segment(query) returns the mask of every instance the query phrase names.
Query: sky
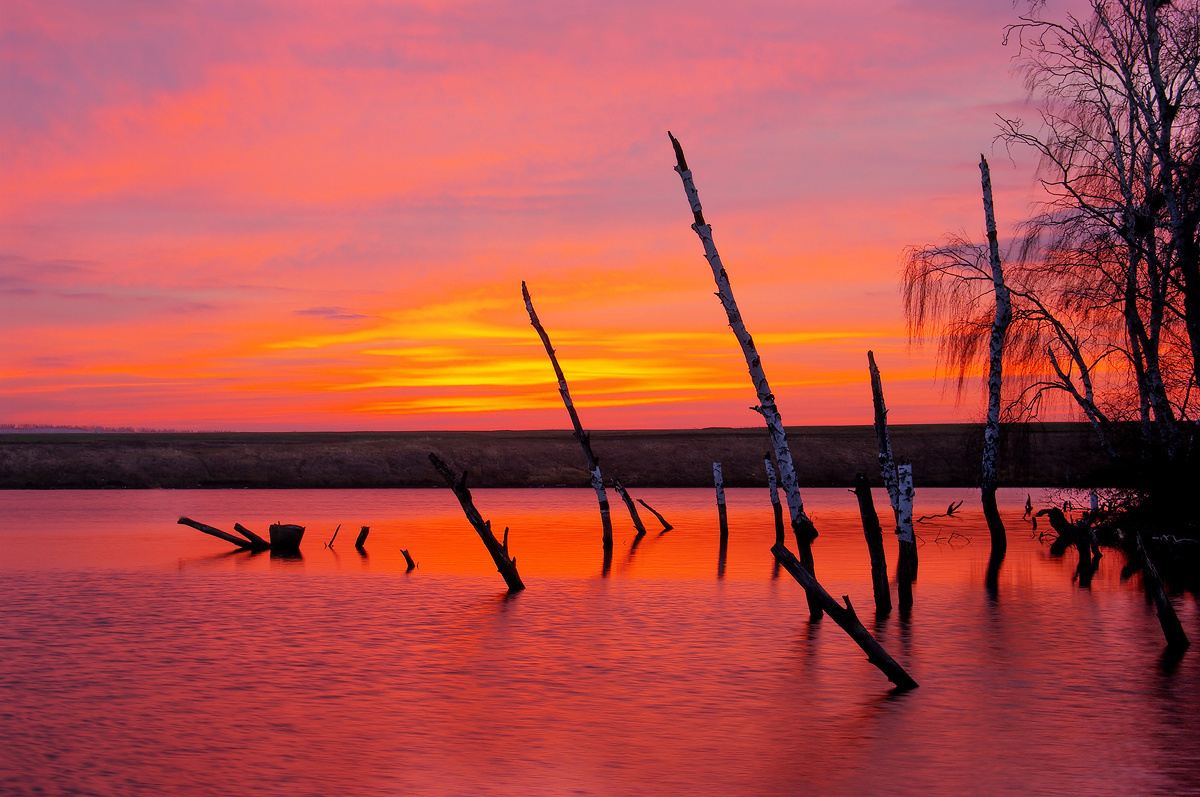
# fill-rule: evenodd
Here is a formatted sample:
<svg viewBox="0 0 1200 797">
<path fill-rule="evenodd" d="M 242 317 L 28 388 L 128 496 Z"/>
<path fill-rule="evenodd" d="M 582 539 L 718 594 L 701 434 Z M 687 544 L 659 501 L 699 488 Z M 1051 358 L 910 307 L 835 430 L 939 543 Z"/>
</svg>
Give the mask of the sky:
<svg viewBox="0 0 1200 797">
<path fill-rule="evenodd" d="M 123 426 L 203 430 L 553 429 L 569 426 L 550 365 L 520 298 L 523 279 L 556 349 L 584 425 L 593 429 L 758 426 L 755 394 L 696 235 L 666 131 L 681 140 L 742 312 L 788 425 L 871 423 L 866 351 L 880 362 L 892 423 L 971 421 L 982 418 L 983 393 L 969 389 L 959 402 L 938 376 L 933 347 L 909 344 L 898 280 L 905 247 L 933 243 L 949 231 L 983 237 L 978 156 L 990 159 L 1001 235 L 1008 235 L 1039 197 L 1031 158 L 995 142 L 997 114 L 1037 121 L 1002 35 L 1020 11 L 1009 2 L 687 2 L 527 0 L 520 2 L 155 2 L 128 0 L 46 3 L 5 0 L 0 24 L 0 423 Z M 1064 7 L 1050 0 L 1043 15 L 1061 18 Z"/>
</svg>

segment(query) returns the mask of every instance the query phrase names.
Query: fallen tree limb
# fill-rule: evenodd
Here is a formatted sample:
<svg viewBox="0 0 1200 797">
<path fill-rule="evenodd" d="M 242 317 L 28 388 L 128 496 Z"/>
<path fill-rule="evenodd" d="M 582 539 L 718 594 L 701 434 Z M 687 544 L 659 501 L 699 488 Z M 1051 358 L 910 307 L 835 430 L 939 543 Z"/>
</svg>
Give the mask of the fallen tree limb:
<svg viewBox="0 0 1200 797">
<path fill-rule="evenodd" d="M 270 543 L 251 531 L 244 527 L 239 523 L 235 523 L 234 528 L 237 532 L 248 539 L 251 543 L 253 548 L 257 550 L 264 550 L 270 548 Z"/>
<path fill-rule="evenodd" d="M 823 609 L 865 652 L 869 661 L 901 690 L 915 689 L 918 685 L 907 673 L 882 647 L 859 621 L 848 596 L 843 596 L 844 607 L 836 602 L 785 546 L 777 544 L 771 550 L 776 559 L 805 590 L 811 603 L 814 599 Z"/>
<path fill-rule="evenodd" d="M 226 541 L 240 548 L 247 550 L 254 550 L 253 544 L 248 541 L 229 533 L 208 525 L 190 519 L 186 517 L 180 517 L 177 522 L 179 524 L 189 526 L 197 530 Z"/>
</svg>

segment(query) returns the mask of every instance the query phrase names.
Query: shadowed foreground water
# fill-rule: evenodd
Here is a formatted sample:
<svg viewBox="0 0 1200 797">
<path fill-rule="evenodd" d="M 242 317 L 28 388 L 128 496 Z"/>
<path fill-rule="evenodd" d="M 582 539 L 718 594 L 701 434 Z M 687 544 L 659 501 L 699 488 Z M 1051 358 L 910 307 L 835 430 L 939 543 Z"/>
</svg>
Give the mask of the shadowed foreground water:
<svg viewBox="0 0 1200 797">
<path fill-rule="evenodd" d="M 478 490 L 475 502 L 498 530 L 512 526 L 510 545 L 529 589 L 511 598 L 449 491 L 242 491 L 14 492 L 0 494 L 0 643 L 0 794 L 224 794 L 351 795 L 1200 794 L 1200 624 L 1194 595 L 1173 599 L 1195 647 L 1177 661 L 1164 658 L 1162 634 L 1137 578 L 1120 584 L 1121 555 L 1108 553 L 1089 591 L 1072 584 L 1075 557 L 1051 558 L 1019 519 L 1025 492 L 1002 493 L 1011 546 L 994 599 L 983 590 L 987 536 L 980 512 L 918 530 L 924 537 L 914 613 L 874 623 L 868 557 L 853 496 L 841 490 L 806 490 L 807 507 L 822 534 L 814 546 L 818 576 L 834 595 L 850 594 L 864 622 L 922 686 L 899 695 L 832 621 L 809 623 L 802 591 L 785 573 L 772 577 L 772 515 L 763 490 L 729 490 L 730 546 L 720 576 L 715 506 L 706 490 L 635 490 L 677 526 L 664 536 L 646 511 L 650 535 L 631 551 L 632 526 L 615 505 L 618 547 L 605 573 L 594 494 L 581 490 Z M 180 513 L 228 529 L 237 520 L 260 533 L 275 520 L 309 525 L 300 560 L 227 551 L 228 545 L 173 523 Z M 918 494 L 917 515 L 941 511 L 954 498 L 978 505 L 974 491 L 930 490 Z M 359 525 L 372 526 L 364 557 L 352 549 Z M 953 530 L 974 538 L 970 545 L 934 542 Z M 406 575 L 400 547 L 409 548 L 422 566 Z M 334 551 L 323 548 L 337 523 L 343 523 Z M 895 566 L 895 539 L 888 534 L 889 566 Z"/>
</svg>

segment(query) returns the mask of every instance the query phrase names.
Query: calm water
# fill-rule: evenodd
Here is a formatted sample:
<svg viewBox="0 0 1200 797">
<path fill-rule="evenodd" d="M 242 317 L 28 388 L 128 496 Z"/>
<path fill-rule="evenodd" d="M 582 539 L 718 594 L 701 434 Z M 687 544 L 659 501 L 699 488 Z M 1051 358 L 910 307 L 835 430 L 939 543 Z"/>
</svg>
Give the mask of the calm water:
<svg viewBox="0 0 1200 797">
<path fill-rule="evenodd" d="M 628 517 L 615 505 L 617 549 L 605 574 L 593 492 L 581 490 L 478 490 L 475 503 L 500 532 L 506 524 L 527 591 L 509 596 L 449 490 L 0 492 L 0 794 L 92 794 L 481 795 L 1200 794 L 1200 613 L 1192 594 L 1173 598 L 1194 648 L 1177 661 L 1164 659 L 1161 630 L 1136 578 L 1120 584 L 1121 555 L 1107 554 L 1089 590 L 1073 585 L 1074 553 L 1053 560 L 1019 519 L 1025 492 L 1001 492 L 1011 545 L 994 600 L 982 589 L 988 540 L 981 513 L 918 527 L 924 538 L 913 616 L 873 623 L 868 560 L 853 495 L 841 490 L 807 490 L 805 500 L 821 534 L 814 548 L 818 576 L 833 595 L 849 594 L 865 622 L 922 687 L 899 695 L 831 620 L 810 624 L 802 591 L 785 573 L 773 574 L 771 513 L 764 490 L 729 490 L 730 544 L 721 566 L 714 505 L 708 490 L 635 490 L 677 527 L 663 536 L 647 512 L 651 534 L 634 550 Z M 261 534 L 276 520 L 309 526 L 301 560 L 253 555 L 174 523 L 181 513 L 229 530 L 236 520 Z M 975 491 L 928 490 L 918 494 L 917 515 L 936 512 L 960 497 L 977 506 Z M 352 548 L 360 524 L 372 526 L 364 556 Z M 406 575 L 401 548 L 408 548 L 421 567 Z M 886 534 L 890 567 L 895 563 L 895 536 Z M 322 547 L 341 522 L 334 550 Z"/>
</svg>

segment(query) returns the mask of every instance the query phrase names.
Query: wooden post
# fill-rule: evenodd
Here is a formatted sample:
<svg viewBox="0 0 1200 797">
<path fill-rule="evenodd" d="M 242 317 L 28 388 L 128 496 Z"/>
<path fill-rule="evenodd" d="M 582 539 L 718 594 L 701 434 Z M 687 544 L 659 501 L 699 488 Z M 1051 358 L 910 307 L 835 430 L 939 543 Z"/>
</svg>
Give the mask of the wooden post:
<svg viewBox="0 0 1200 797">
<path fill-rule="evenodd" d="M 202 532 L 226 541 L 240 548 L 248 550 L 255 550 L 254 545 L 248 541 L 211 526 L 190 519 L 186 517 L 180 517 L 176 523 L 191 527 Z"/>
<path fill-rule="evenodd" d="M 406 560 L 407 566 L 406 572 L 410 572 L 417 567 L 417 566 L 407 549 L 401 549 L 400 551 Z"/>
<path fill-rule="evenodd" d="M 1144 546 L 1140 533 L 1137 533 L 1136 541 L 1143 560 L 1143 572 L 1146 588 L 1155 602 L 1157 615 L 1168 644 L 1168 649 L 1181 651 L 1189 646 L 1190 642 L 1166 593 L 1157 571 Z"/>
<path fill-rule="evenodd" d="M 779 465 L 780 478 L 787 500 L 802 565 L 811 574 L 815 573 L 811 544 L 818 534 L 804 510 L 795 469 L 788 445 L 784 426 L 754 343 L 740 315 L 727 274 L 713 240 L 711 225 L 706 224 L 697 191 L 680 143 L 672 134 L 668 133 L 677 159 L 676 171 L 680 175 L 695 221 L 692 227 L 702 242 L 706 259 L 710 265 L 718 290 L 718 296 L 726 312 L 729 323 L 742 349 L 760 405 L 753 409 L 763 417 L 768 429 Z M 822 612 L 821 603 L 809 595 L 810 612 L 815 618 Z"/>
<path fill-rule="evenodd" d="M 356 540 L 354 547 L 359 550 L 363 550 L 366 541 L 370 530 L 368 526 L 362 526 L 359 534 Z"/>
<path fill-rule="evenodd" d="M 642 538 L 647 532 L 639 516 L 633 501 L 626 490 L 618 479 L 614 479 L 614 487 L 626 505 L 631 516 L 632 521 L 637 531 L 637 539 Z"/>
<path fill-rule="evenodd" d="M 719 521 L 720 535 L 723 547 L 728 539 L 728 531 L 727 514 L 723 484 L 723 477 L 721 463 L 713 462 L 713 472 Z"/>
<path fill-rule="evenodd" d="M 776 537 L 776 544 L 784 544 L 785 536 L 782 505 L 780 501 L 774 466 L 769 452 L 764 455 L 764 460 L 775 523 Z"/>
<path fill-rule="evenodd" d="M 429 458 L 434 467 L 452 489 L 459 501 L 469 522 L 482 540 L 509 588 L 509 592 L 517 592 L 525 588 L 516 568 L 515 557 L 510 557 L 508 551 L 508 528 L 505 529 L 503 544 L 496 540 L 491 528 L 490 521 L 484 521 L 474 505 L 470 492 L 466 486 L 466 471 L 458 480 L 447 464 L 431 452 Z"/>
<path fill-rule="evenodd" d="M 913 606 L 912 584 L 916 579 L 917 560 L 914 528 L 913 527 L 913 498 L 912 465 L 907 463 L 897 467 L 899 516 L 896 529 L 899 540 L 899 548 L 897 570 L 899 605 L 901 612 L 908 612 Z"/>
<path fill-rule="evenodd" d="M 642 506 L 655 515 L 662 525 L 663 527 L 662 531 L 660 534 L 673 529 L 674 527 L 666 521 L 665 517 L 651 507 L 641 499 L 637 500 Z"/>
<path fill-rule="evenodd" d="M 877 615 L 887 615 L 892 608 L 881 526 L 873 502 L 869 481 L 863 473 L 857 473 L 855 479 L 855 491 L 859 505 L 863 528 L 871 563 L 873 591 Z"/>
<path fill-rule="evenodd" d="M 269 526 L 270 547 L 273 553 L 298 553 L 301 542 L 305 531 L 305 527 L 293 524 L 277 524 Z"/>
<path fill-rule="evenodd" d="M 593 453 L 590 443 L 590 436 L 584 432 L 569 392 L 568 386 L 549 338 L 537 317 L 526 284 L 522 280 L 522 291 L 524 300 L 531 322 L 543 343 L 551 362 L 558 381 L 559 391 L 574 427 L 574 434 L 583 448 L 591 476 L 591 484 L 597 495 L 601 515 L 603 531 L 603 545 L 606 550 L 611 550 L 613 546 L 612 528 L 609 504 L 597 457 Z"/>
<path fill-rule="evenodd" d="M 844 608 L 834 600 L 783 545 L 775 545 L 771 550 L 777 560 L 804 588 L 810 599 L 814 597 L 820 602 L 824 610 L 866 653 L 869 661 L 882 671 L 885 676 L 901 690 L 917 688 L 918 684 L 907 673 L 886 651 L 859 621 L 848 596 L 843 596 Z"/>
<path fill-rule="evenodd" d="M 239 523 L 234 523 L 234 530 L 246 538 L 252 543 L 252 547 L 256 550 L 264 550 L 270 548 L 270 543 L 262 538 L 258 535 L 244 527 Z"/>
</svg>

